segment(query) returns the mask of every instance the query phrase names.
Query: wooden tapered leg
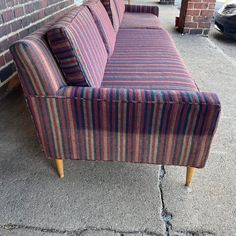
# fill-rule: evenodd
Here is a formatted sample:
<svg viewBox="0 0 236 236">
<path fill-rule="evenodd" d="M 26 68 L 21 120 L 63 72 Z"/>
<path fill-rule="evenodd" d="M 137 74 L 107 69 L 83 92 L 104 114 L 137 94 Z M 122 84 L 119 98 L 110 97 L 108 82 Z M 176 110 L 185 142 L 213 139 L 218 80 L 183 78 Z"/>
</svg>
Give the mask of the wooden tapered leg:
<svg viewBox="0 0 236 236">
<path fill-rule="evenodd" d="M 64 176 L 64 165 L 63 160 L 59 159 L 56 159 L 56 165 L 58 174 L 60 178 L 63 178 Z"/>
<path fill-rule="evenodd" d="M 190 186 L 192 182 L 192 177 L 194 176 L 195 172 L 196 169 L 193 167 L 187 167 L 186 180 L 185 186 Z"/>
<path fill-rule="evenodd" d="M 128 4 L 130 5 L 131 4 L 131 0 L 128 0 Z"/>
</svg>

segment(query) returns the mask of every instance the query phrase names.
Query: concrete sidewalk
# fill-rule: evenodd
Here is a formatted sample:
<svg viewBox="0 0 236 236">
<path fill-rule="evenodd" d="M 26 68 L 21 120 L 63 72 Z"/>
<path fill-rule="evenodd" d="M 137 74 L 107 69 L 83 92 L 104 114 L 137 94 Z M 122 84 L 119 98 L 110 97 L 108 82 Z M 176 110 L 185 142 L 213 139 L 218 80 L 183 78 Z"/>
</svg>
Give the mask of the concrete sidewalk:
<svg viewBox="0 0 236 236">
<path fill-rule="evenodd" d="M 160 6 L 161 19 L 164 26 L 171 34 L 188 68 L 202 91 L 215 92 L 219 94 L 222 104 L 222 115 L 206 168 L 197 171 L 193 181 L 193 186 L 190 190 L 184 187 L 185 173 L 185 167 L 163 167 L 159 166 L 121 163 L 96 163 L 77 161 L 65 161 L 65 178 L 61 180 L 57 177 L 54 164 L 44 159 L 28 112 L 20 89 L 9 95 L 0 103 L 0 235 L 41 236 L 77 235 L 86 236 L 155 236 L 159 235 L 192 236 L 215 235 L 236 236 L 236 106 L 236 62 L 213 43 L 210 39 L 199 36 L 182 35 L 176 32 L 173 27 L 177 11 L 175 7 L 169 6 Z"/>
</svg>

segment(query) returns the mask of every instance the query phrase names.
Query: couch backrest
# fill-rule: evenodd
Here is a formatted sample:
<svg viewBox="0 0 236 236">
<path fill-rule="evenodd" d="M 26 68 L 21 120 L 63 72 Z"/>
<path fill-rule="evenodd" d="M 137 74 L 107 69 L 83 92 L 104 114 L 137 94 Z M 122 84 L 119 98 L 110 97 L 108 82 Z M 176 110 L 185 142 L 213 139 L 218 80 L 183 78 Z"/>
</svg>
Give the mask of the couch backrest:
<svg viewBox="0 0 236 236">
<path fill-rule="evenodd" d="M 115 4 L 119 19 L 120 24 L 122 20 L 124 15 L 125 9 L 125 5 L 124 0 L 114 0 Z"/>
<path fill-rule="evenodd" d="M 119 29 L 120 23 L 120 21 L 116 5 L 115 4 L 114 0 L 101 0 L 101 2 L 105 8 L 111 21 L 115 31 L 117 33 Z"/>
<path fill-rule="evenodd" d="M 17 67 L 18 73 L 23 90 L 25 95 L 28 96 L 35 95 L 39 96 L 48 95 L 54 95 L 62 87 L 66 86 L 63 76 L 55 60 L 48 47 L 47 43 L 45 39 L 45 33 L 48 29 L 52 23 L 46 25 L 29 36 L 17 42 L 10 47 L 11 52 L 14 60 Z"/>
<path fill-rule="evenodd" d="M 86 3 L 92 14 L 99 31 L 102 37 L 104 43 L 106 47 L 108 54 L 109 58 L 111 56 L 114 50 L 115 43 L 116 39 L 116 34 L 110 20 L 105 8 L 104 7 L 100 0 L 91 0 Z"/>
<path fill-rule="evenodd" d="M 61 70 L 68 85 L 83 86 L 100 87 L 103 77 L 108 57 L 106 49 L 100 34 L 92 16 L 89 10 L 86 6 L 81 6 L 75 8 L 58 21 L 48 30 L 47 35 L 48 42 Z"/>
</svg>

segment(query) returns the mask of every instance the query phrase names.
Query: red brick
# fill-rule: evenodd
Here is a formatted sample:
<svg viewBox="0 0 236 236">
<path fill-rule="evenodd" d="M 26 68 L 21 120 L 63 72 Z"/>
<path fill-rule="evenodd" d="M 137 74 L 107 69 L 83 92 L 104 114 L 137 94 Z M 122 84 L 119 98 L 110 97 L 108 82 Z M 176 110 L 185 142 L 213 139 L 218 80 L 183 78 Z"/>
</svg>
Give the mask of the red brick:
<svg viewBox="0 0 236 236">
<path fill-rule="evenodd" d="M 34 10 L 34 5 L 35 4 L 32 3 L 28 4 L 24 6 L 25 10 L 25 13 L 28 14 L 32 13 Z"/>
<path fill-rule="evenodd" d="M 14 9 L 14 13 L 15 17 L 20 17 L 24 15 L 24 9 L 21 5 L 20 7 L 18 7 Z"/>
<path fill-rule="evenodd" d="M 1 13 L 0 16 L 0 25 L 3 24 L 3 21 Z"/>
<path fill-rule="evenodd" d="M 198 16 L 200 14 L 200 10 L 187 10 L 186 16 L 187 15 L 194 16 Z"/>
<path fill-rule="evenodd" d="M 185 22 L 185 27 L 192 28 L 197 28 L 198 24 L 199 23 L 193 22 Z"/>
<path fill-rule="evenodd" d="M 11 54 L 10 51 L 6 51 L 8 52 L 4 55 L 5 59 L 6 64 L 7 63 L 11 61 L 13 60 L 11 59 L 13 59 Z"/>
<path fill-rule="evenodd" d="M 186 27 L 185 29 L 184 27 L 183 33 L 189 33 L 190 29 Z"/>
<path fill-rule="evenodd" d="M 45 16 L 44 11 L 43 9 L 39 11 L 38 14 L 39 19 L 41 19 Z"/>
<path fill-rule="evenodd" d="M 201 0 L 204 2 L 211 3 L 215 3 L 217 1 L 215 0 Z"/>
<path fill-rule="evenodd" d="M 8 62 L 12 61 L 12 57 L 8 49 L 9 49 L 10 45 L 19 39 L 24 37 L 30 33 L 36 30 L 40 27 L 46 22 L 50 21 L 55 17 L 50 15 L 53 13 L 57 13 L 57 11 L 62 10 L 66 7 L 73 4 L 75 0 L 0 0 L 0 37 L 4 35 L 5 37 L 0 42 L 0 53 L 5 53 L 0 56 L 0 68 L 4 66 Z M 36 23 L 39 19 L 43 21 L 42 22 L 35 24 L 30 27 L 25 28 L 35 21 Z M 21 30 L 18 34 L 14 34 L 9 37 L 10 33 L 17 31 L 17 30 Z M 4 79 L 6 79 L 9 77 L 8 68 L 6 68 L 6 75 Z M 49 17 L 45 20 L 45 11 Z M 62 14 L 62 12 L 54 15 L 57 17 Z M 4 69 L 0 69 L 0 73 L 2 73 Z M 63 14 L 68 10 L 65 10 Z M 30 14 L 26 16 L 25 14 Z M 0 80 L 3 78 L 1 76 Z"/>
<path fill-rule="evenodd" d="M 4 56 L 2 56 L 4 55 L 0 56 L 0 67 L 3 67 L 5 64 Z"/>
<path fill-rule="evenodd" d="M 7 6 L 9 7 L 13 7 L 14 5 L 14 0 L 6 0 Z"/>
<path fill-rule="evenodd" d="M 185 22 L 191 22 L 193 18 L 192 16 L 186 16 L 185 18 Z"/>
<path fill-rule="evenodd" d="M 198 25 L 199 28 L 208 28 L 206 29 L 210 28 L 211 23 L 209 22 L 200 22 Z"/>
<path fill-rule="evenodd" d="M 210 3 L 208 8 L 214 10 L 215 8 L 215 3 Z"/>
<path fill-rule="evenodd" d="M 188 2 L 192 2 L 195 3 L 193 2 L 201 3 L 203 1 L 201 0 L 191 0 Z"/>
<path fill-rule="evenodd" d="M 6 35 L 10 33 L 11 33 L 11 29 L 9 24 L 1 26 L 0 27 L 0 35 Z"/>
<path fill-rule="evenodd" d="M 7 6 L 6 5 L 6 1 L 5 0 L 1 0 L 0 3 L 0 9 L 2 10 L 6 8 Z"/>
<path fill-rule="evenodd" d="M 188 9 L 194 9 L 194 3 L 188 2 Z"/>
<path fill-rule="evenodd" d="M 47 1 L 40 1 L 39 3 L 39 7 L 42 8 L 46 8 L 47 6 Z"/>
<path fill-rule="evenodd" d="M 12 44 L 18 40 L 19 40 L 19 35 L 17 34 L 14 35 L 8 38 L 10 44 Z"/>
<path fill-rule="evenodd" d="M 22 21 L 22 26 L 24 27 L 28 26 L 31 22 L 31 20 L 30 16 L 28 16 L 24 17 L 21 21 Z"/>
<path fill-rule="evenodd" d="M 2 15 L 4 23 L 12 20 L 13 18 L 14 20 L 14 13 L 13 9 L 10 9 L 2 13 Z"/>
<path fill-rule="evenodd" d="M 0 53 L 6 51 L 10 45 L 10 44 L 8 39 L 5 40 L 0 42 Z"/>
<path fill-rule="evenodd" d="M 211 17 L 207 16 L 193 16 L 193 22 L 209 22 L 211 19 Z"/>
<path fill-rule="evenodd" d="M 194 3 L 194 9 L 208 9 L 208 3 Z"/>
<path fill-rule="evenodd" d="M 22 25 L 21 20 L 17 20 L 11 23 L 11 31 L 13 32 L 17 31 L 17 30 L 22 28 Z"/>
<path fill-rule="evenodd" d="M 214 12 L 213 10 L 201 10 L 201 14 L 199 15 L 204 16 L 213 16 Z"/>
</svg>

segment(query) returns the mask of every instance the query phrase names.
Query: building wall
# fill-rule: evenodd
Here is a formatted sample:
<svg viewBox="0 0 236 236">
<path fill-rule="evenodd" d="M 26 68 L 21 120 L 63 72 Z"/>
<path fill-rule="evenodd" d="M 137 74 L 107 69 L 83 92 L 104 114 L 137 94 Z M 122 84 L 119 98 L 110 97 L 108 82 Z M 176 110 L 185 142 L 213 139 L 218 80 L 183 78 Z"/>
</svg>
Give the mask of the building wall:
<svg viewBox="0 0 236 236">
<path fill-rule="evenodd" d="M 64 13 L 74 4 L 74 0 L 0 0 L 0 87 L 7 83 L 11 79 L 17 76 L 16 69 L 9 51 L 9 46 L 14 42 L 22 38 L 36 30 L 42 26 L 46 22 Z"/>
<path fill-rule="evenodd" d="M 179 31 L 183 33 L 207 35 L 210 29 L 212 19 L 213 19 L 214 12 L 215 6 L 215 0 L 190 0 L 186 1 L 182 1 L 179 24 Z"/>
</svg>

